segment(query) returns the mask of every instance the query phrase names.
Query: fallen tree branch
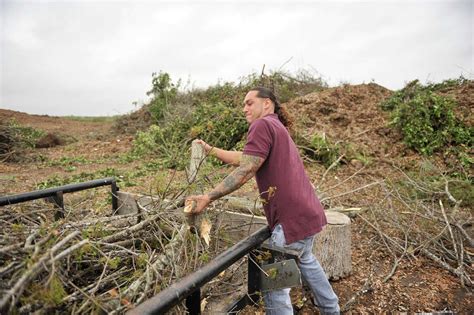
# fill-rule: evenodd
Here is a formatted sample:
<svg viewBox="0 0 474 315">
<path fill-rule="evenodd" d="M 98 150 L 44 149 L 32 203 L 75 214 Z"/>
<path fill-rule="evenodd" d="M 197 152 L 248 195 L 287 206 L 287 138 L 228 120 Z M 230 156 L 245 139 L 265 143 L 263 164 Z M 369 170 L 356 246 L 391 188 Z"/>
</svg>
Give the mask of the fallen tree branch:
<svg viewBox="0 0 474 315">
<path fill-rule="evenodd" d="M 455 275 L 463 279 L 463 280 L 468 286 L 472 286 L 472 281 L 469 276 L 464 273 L 461 268 L 456 268 L 456 269 L 452 267 L 443 261 L 438 257 L 422 247 L 421 251 L 423 254 L 437 263 L 442 267 L 450 272 Z"/>
<path fill-rule="evenodd" d="M 21 295 L 27 284 L 40 272 L 48 265 L 61 258 L 79 247 L 75 245 L 59 254 L 58 256 L 51 258 L 56 252 L 68 242 L 81 233 L 79 231 L 75 231 L 66 236 L 66 237 L 57 243 L 49 250 L 34 264 L 25 272 L 11 289 L 5 292 L 5 294 L 0 301 L 0 310 L 5 310 L 9 303 L 11 311 L 16 302 L 16 298 Z"/>
</svg>

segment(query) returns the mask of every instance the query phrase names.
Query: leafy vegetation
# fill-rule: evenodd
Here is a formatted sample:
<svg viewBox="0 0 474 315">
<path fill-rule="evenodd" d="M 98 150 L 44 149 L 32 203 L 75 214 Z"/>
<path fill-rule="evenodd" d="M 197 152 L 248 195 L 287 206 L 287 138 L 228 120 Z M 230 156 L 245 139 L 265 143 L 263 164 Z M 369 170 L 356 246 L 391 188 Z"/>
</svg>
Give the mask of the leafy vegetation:
<svg viewBox="0 0 474 315">
<path fill-rule="evenodd" d="M 75 121 L 92 122 L 112 122 L 116 120 L 119 116 L 80 116 L 70 115 L 68 116 L 61 116 L 64 118 Z"/>
<path fill-rule="evenodd" d="M 146 93 L 147 95 L 152 97 L 148 107 L 153 119 L 153 122 L 156 123 L 160 121 L 163 117 L 165 112 L 169 106 L 175 102 L 179 86 L 181 85 L 179 80 L 175 85 L 171 80 L 169 74 L 161 71 L 158 73 L 152 73 L 152 89 Z"/>
<path fill-rule="evenodd" d="M 152 97 L 150 103 L 144 106 L 153 118 L 153 124 L 145 131 L 137 132 L 134 142 L 134 146 L 129 158 L 136 159 L 148 154 L 160 158 L 165 167 L 183 169 L 187 163 L 187 156 L 182 154 L 189 146 L 190 142 L 196 138 L 201 138 L 212 145 L 229 150 L 241 147 L 248 127 L 242 113 L 242 99 L 246 92 L 253 87 L 261 85 L 271 87 L 278 92 L 281 101 L 285 102 L 294 97 L 326 88 L 327 84 L 320 78 L 315 77 L 306 71 L 300 71 L 294 76 L 281 72 L 272 72 L 268 75 L 253 73 L 242 78 L 238 84 L 230 82 L 219 83 L 206 89 L 196 89 L 188 91 L 178 91 L 182 81 L 173 82 L 167 73 L 161 72 L 152 76 L 152 90 L 148 92 Z"/>
<path fill-rule="evenodd" d="M 341 149 L 339 145 L 334 143 L 325 135 L 314 134 L 310 137 L 305 137 L 297 135 L 295 137 L 295 141 L 298 145 L 304 155 L 310 159 L 317 161 L 327 167 L 331 166 L 338 158 L 340 154 Z"/>
<path fill-rule="evenodd" d="M 93 172 L 83 172 L 69 176 L 64 177 L 58 175 L 54 175 L 43 181 L 37 184 L 37 189 L 43 189 L 65 185 L 75 183 L 107 177 L 115 177 L 118 183 L 121 183 L 121 185 L 127 187 L 134 186 L 137 184 L 132 180 L 145 175 L 145 168 L 140 168 L 134 171 L 121 171 L 111 167 L 109 167 L 104 169 Z"/>
<path fill-rule="evenodd" d="M 456 80 L 450 80 L 437 84 L 430 84 L 423 87 L 417 80 L 409 83 L 406 87 L 401 90 L 396 92 L 393 96 L 381 104 L 381 107 L 392 112 L 392 124 L 401 131 L 404 141 L 408 146 L 425 155 L 429 155 L 437 151 L 445 151 L 450 147 L 456 147 L 456 153 L 461 156 L 465 156 L 466 152 L 472 145 L 472 140 L 474 136 L 474 128 L 463 124 L 455 115 L 454 110 L 457 105 L 453 99 L 437 94 L 437 91 L 455 86 L 463 83 L 465 79 L 461 78 Z M 468 159 L 464 158 L 462 163 L 472 164 Z"/>
<path fill-rule="evenodd" d="M 21 152 L 25 150 L 25 149 L 34 148 L 38 139 L 44 135 L 44 132 L 27 126 L 23 126 L 14 120 L 9 120 L 11 121 L 0 122 L 0 161 L 12 161 L 18 159 Z"/>
<path fill-rule="evenodd" d="M 454 103 L 451 99 L 437 95 L 430 91 L 418 93 L 410 100 L 399 105 L 394 113 L 394 125 L 401 129 L 404 137 L 404 141 L 411 147 L 424 154 L 431 154 L 436 150 L 446 145 L 452 144 L 456 145 L 463 144 L 470 145 L 472 140 L 471 136 L 472 130 L 461 124 L 456 119 L 453 111 Z"/>
<path fill-rule="evenodd" d="M 8 122 L 7 121 L 6 126 L 9 130 L 9 132 L 14 139 L 16 139 L 19 146 L 30 148 L 34 148 L 37 140 L 46 134 L 42 131 L 31 127 L 21 125 L 14 120 L 12 120 Z"/>
</svg>

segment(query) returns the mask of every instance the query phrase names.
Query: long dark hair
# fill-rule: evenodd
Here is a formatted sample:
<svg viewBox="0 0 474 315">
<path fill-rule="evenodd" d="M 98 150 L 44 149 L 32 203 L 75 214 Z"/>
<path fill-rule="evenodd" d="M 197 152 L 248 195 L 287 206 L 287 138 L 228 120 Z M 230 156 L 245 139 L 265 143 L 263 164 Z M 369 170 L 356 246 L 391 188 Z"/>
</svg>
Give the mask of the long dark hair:
<svg viewBox="0 0 474 315">
<path fill-rule="evenodd" d="M 274 110 L 282 124 L 289 130 L 290 130 L 293 124 L 293 122 L 291 118 L 286 109 L 286 108 L 282 107 L 273 91 L 270 89 L 265 87 L 259 86 L 251 89 L 250 91 L 257 91 L 257 97 L 262 98 L 268 98 L 273 102 L 274 106 Z"/>
</svg>

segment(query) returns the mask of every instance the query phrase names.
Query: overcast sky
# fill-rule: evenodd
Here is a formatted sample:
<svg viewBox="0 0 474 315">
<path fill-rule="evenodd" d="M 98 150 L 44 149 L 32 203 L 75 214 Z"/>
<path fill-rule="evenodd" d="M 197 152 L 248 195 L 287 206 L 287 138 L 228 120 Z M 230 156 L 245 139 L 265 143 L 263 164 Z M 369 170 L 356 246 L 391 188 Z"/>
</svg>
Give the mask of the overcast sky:
<svg viewBox="0 0 474 315">
<path fill-rule="evenodd" d="M 282 68 L 288 71 L 304 68 L 319 74 L 333 86 L 342 82 L 356 84 L 373 81 L 390 89 L 399 89 L 408 81 L 419 78 L 421 82 L 436 81 L 463 76 L 473 79 L 473 1 L 317 1 L 168 1 L 12 1 L 0 0 L 0 71 L 0 107 L 36 114 L 63 115 L 112 115 L 126 113 L 135 109 L 133 101 L 146 102 L 146 92 L 151 88 L 151 73 L 162 70 L 169 73 L 173 79 L 190 80 L 195 87 L 203 87 L 225 80 L 233 81 L 253 71 L 260 71 L 264 63 L 268 70 Z"/>
</svg>

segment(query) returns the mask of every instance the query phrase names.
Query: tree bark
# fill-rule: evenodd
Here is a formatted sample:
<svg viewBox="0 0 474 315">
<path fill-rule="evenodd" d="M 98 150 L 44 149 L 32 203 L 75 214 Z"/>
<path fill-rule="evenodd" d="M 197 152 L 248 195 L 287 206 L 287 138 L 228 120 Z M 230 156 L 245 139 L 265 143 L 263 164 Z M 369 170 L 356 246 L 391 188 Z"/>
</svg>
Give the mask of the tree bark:
<svg viewBox="0 0 474 315">
<path fill-rule="evenodd" d="M 331 211 L 326 211 L 326 215 L 328 223 L 324 229 L 316 235 L 313 248 L 313 252 L 323 268 L 328 278 L 333 280 L 337 280 L 349 275 L 352 269 L 351 264 L 351 243 L 350 220 L 348 216 L 339 212 Z"/>
</svg>

